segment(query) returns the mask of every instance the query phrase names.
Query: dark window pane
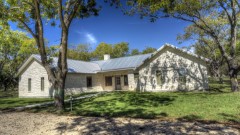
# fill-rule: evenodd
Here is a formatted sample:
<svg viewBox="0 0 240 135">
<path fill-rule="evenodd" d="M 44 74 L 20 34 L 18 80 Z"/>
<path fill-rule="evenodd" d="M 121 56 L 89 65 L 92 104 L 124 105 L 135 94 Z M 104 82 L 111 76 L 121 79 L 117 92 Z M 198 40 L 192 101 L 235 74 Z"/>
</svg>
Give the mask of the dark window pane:
<svg viewBox="0 0 240 135">
<path fill-rule="evenodd" d="M 128 76 L 126 75 L 124 75 L 124 85 L 127 86 L 128 84 Z"/>
<path fill-rule="evenodd" d="M 112 86 L 112 77 L 108 77 L 110 76 L 106 77 L 105 78 L 105 85 L 108 86 Z"/>
<path fill-rule="evenodd" d="M 87 77 L 87 81 L 86 79 L 87 83 L 87 87 L 92 87 L 92 77 Z"/>
<path fill-rule="evenodd" d="M 31 89 L 31 78 L 29 78 L 28 81 L 28 90 L 30 93 Z"/>
<path fill-rule="evenodd" d="M 44 77 L 41 77 L 41 91 L 44 91 Z"/>
</svg>

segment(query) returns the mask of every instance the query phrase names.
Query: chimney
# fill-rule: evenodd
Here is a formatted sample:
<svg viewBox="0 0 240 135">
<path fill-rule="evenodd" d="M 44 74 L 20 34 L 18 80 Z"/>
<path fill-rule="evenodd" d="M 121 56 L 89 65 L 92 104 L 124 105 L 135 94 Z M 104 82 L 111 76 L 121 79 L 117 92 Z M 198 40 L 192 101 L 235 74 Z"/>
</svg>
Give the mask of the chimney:
<svg viewBox="0 0 240 135">
<path fill-rule="evenodd" d="M 104 54 L 104 60 L 109 60 L 110 58 L 110 54 Z"/>
</svg>

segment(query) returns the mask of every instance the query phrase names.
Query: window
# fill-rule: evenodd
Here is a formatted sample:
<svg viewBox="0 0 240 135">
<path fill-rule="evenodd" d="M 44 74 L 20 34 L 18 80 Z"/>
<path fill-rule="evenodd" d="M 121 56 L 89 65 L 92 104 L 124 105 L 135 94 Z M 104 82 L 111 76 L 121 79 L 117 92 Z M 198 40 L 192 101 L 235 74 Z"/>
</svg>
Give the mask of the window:
<svg viewBox="0 0 240 135">
<path fill-rule="evenodd" d="M 127 86 L 128 86 L 128 76 L 126 75 L 124 75 L 124 85 Z"/>
<path fill-rule="evenodd" d="M 163 71 L 157 70 L 156 72 L 156 76 L 157 84 L 160 85 L 164 84 L 165 82 L 165 77 L 163 73 Z"/>
<path fill-rule="evenodd" d="M 41 91 L 44 91 L 44 77 L 41 77 Z"/>
<path fill-rule="evenodd" d="M 87 80 L 87 87 L 92 87 L 92 77 L 87 77 L 86 80 L 87 78 L 86 82 Z"/>
<path fill-rule="evenodd" d="M 179 82 L 183 84 L 187 83 L 186 82 L 186 69 L 182 68 L 181 69 L 180 68 L 178 72 L 179 74 Z"/>
<path fill-rule="evenodd" d="M 139 73 L 134 73 L 134 78 L 137 79 L 139 78 Z"/>
<path fill-rule="evenodd" d="M 105 77 L 105 85 L 108 86 L 112 86 L 112 77 L 108 76 L 109 77 Z"/>
<path fill-rule="evenodd" d="M 28 90 L 30 93 L 31 89 L 31 78 L 29 78 L 28 81 Z"/>
</svg>

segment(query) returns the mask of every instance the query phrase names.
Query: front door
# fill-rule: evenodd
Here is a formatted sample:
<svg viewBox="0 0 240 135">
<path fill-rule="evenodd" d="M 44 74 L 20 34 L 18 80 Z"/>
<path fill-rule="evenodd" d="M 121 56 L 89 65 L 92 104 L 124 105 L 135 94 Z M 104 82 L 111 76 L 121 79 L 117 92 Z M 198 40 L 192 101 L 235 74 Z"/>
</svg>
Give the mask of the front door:
<svg viewBox="0 0 240 135">
<path fill-rule="evenodd" d="M 121 80 L 120 76 L 116 76 L 115 79 L 115 89 L 117 90 L 121 90 Z"/>
</svg>

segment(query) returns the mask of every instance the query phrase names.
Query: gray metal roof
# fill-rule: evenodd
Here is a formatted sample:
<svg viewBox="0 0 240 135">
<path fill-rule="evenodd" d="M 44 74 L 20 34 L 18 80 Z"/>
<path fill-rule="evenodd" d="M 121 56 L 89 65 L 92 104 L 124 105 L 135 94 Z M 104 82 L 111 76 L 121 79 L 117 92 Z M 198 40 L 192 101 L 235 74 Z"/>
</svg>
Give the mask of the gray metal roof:
<svg viewBox="0 0 240 135">
<path fill-rule="evenodd" d="M 144 55 L 139 55 L 124 57 L 111 59 L 107 60 L 93 61 L 88 62 L 84 61 L 77 60 L 67 59 L 68 67 L 68 72 L 73 73 L 93 73 L 110 71 L 119 70 L 130 69 L 134 69 L 141 65 L 145 59 L 149 58 L 152 54 L 142 54 Z M 53 58 L 52 66 L 55 67 L 57 66 L 57 57 L 53 57 L 52 60 Z M 39 61 L 41 61 L 40 56 L 41 55 L 32 55 L 33 57 Z"/>
<path fill-rule="evenodd" d="M 132 69 L 136 68 L 146 59 L 152 55 L 150 54 L 145 54 L 143 55 L 138 55 L 125 57 L 117 58 L 106 60 L 97 61 L 93 61 L 91 62 L 96 63 L 100 66 L 102 72 L 103 71 L 120 70 L 123 69 L 129 69 L 133 68 Z"/>
</svg>

